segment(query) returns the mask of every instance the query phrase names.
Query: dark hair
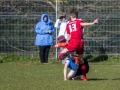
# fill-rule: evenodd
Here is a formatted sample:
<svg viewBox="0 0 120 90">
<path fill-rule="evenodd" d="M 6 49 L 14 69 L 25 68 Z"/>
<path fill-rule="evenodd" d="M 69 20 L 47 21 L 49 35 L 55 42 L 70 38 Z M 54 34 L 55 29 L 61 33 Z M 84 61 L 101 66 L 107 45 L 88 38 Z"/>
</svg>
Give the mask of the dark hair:
<svg viewBox="0 0 120 90">
<path fill-rule="evenodd" d="M 78 18 L 78 10 L 77 9 L 73 9 L 70 13 L 70 17 L 71 16 L 74 18 Z"/>
<path fill-rule="evenodd" d="M 63 11 L 60 15 L 59 19 L 67 18 L 66 17 L 66 15 Z"/>
<path fill-rule="evenodd" d="M 66 16 L 60 16 L 59 19 L 67 18 L 66 17 Z"/>
</svg>

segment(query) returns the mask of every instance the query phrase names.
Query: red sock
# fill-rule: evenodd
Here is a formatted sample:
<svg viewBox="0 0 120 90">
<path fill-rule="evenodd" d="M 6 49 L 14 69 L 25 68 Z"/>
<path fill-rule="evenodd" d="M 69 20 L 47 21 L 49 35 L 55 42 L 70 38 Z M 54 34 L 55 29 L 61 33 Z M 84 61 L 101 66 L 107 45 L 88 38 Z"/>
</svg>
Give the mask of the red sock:
<svg viewBox="0 0 120 90">
<path fill-rule="evenodd" d="M 86 66 L 84 63 L 82 64 L 81 65 L 82 72 L 83 78 L 82 77 L 83 81 L 87 81 L 86 72 Z"/>
<path fill-rule="evenodd" d="M 66 53 L 60 53 L 58 57 L 58 59 L 60 59 L 61 60 L 63 55 Z"/>
<path fill-rule="evenodd" d="M 74 57 L 75 61 L 75 64 L 79 64 L 80 62 L 80 58 L 78 57 Z"/>
</svg>

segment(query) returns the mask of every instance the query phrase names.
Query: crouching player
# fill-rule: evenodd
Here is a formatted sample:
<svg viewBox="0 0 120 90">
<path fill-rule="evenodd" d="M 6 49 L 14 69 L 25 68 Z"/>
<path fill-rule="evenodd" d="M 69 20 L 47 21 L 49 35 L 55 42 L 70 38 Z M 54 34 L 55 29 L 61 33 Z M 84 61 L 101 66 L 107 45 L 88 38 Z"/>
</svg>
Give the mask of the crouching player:
<svg viewBox="0 0 120 90">
<path fill-rule="evenodd" d="M 83 67 L 82 67 L 80 63 L 79 65 L 79 58 L 76 56 L 71 54 L 68 55 L 68 54 L 63 57 L 70 56 L 66 59 L 62 58 L 64 59 L 64 67 L 63 71 L 64 75 L 64 79 L 66 82 L 67 79 L 71 80 L 75 80 L 77 76 L 79 76 L 83 75 L 82 71 Z M 86 59 L 84 59 L 84 60 L 86 67 L 86 73 L 88 73 L 89 69 L 89 65 Z M 70 71 L 67 76 L 67 70 L 69 67 Z M 83 79 L 83 81 L 87 81 L 87 79 Z"/>
</svg>

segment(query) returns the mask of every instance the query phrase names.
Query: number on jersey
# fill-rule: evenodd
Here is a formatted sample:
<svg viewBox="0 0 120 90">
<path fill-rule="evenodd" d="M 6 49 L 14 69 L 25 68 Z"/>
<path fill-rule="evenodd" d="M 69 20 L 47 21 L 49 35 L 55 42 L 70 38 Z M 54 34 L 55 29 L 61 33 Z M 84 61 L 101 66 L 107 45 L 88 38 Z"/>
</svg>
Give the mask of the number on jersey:
<svg viewBox="0 0 120 90">
<path fill-rule="evenodd" d="M 76 31 L 76 24 L 73 24 L 69 25 L 70 32 L 72 32 Z"/>
</svg>

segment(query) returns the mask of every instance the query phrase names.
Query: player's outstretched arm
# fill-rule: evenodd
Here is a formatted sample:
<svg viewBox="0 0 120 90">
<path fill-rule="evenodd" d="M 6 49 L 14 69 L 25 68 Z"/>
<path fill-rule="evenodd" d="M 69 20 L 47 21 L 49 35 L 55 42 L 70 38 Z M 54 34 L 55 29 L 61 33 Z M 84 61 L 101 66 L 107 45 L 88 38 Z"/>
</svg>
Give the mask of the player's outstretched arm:
<svg viewBox="0 0 120 90">
<path fill-rule="evenodd" d="M 86 22 L 80 23 L 81 26 L 85 26 L 97 24 L 98 23 L 98 19 L 96 19 L 92 22 L 88 23 Z"/>
<path fill-rule="evenodd" d="M 57 43 L 54 47 L 56 48 L 63 47 L 64 47 L 68 44 L 65 42 L 61 43 Z"/>
</svg>

